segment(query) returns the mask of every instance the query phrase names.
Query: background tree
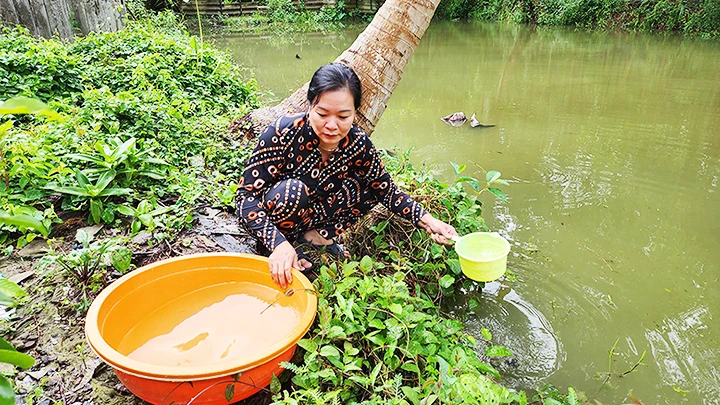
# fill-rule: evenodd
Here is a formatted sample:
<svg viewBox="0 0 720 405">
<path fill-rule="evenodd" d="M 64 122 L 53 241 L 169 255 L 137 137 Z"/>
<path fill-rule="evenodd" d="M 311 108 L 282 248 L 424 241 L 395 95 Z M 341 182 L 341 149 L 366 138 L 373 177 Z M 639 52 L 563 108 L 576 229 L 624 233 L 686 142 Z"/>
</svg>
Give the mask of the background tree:
<svg viewBox="0 0 720 405">
<path fill-rule="evenodd" d="M 373 20 L 348 49 L 335 60 L 353 68 L 358 75 L 363 85 L 362 103 L 355 121 L 356 125 L 367 134 L 371 134 L 386 108 L 389 98 L 402 77 L 405 67 L 429 25 L 440 0 L 387 0 L 376 14 Z M 289 112 L 304 111 L 308 109 L 306 98 L 309 82 L 276 106 L 255 110 L 233 123 L 230 128 L 231 133 L 253 138 L 260 134 L 262 130 L 276 118 Z"/>
</svg>

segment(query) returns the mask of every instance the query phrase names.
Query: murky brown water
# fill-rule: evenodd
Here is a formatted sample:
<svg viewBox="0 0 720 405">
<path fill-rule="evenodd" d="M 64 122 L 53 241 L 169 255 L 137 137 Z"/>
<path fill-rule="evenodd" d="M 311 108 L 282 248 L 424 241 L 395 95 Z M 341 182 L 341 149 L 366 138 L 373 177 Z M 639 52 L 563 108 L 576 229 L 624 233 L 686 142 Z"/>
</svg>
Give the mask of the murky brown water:
<svg viewBox="0 0 720 405">
<path fill-rule="evenodd" d="M 217 364 L 221 362 L 250 356 L 268 348 L 279 341 L 295 328 L 300 317 L 296 310 L 277 304 L 270 307 L 268 302 L 247 294 L 238 294 L 239 283 L 227 283 L 206 288 L 179 298 L 149 315 L 133 328 L 118 346 L 118 351 L 136 360 L 155 365 L 188 367 Z M 169 311 L 175 314 L 184 314 L 178 323 L 179 315 L 168 316 Z M 258 288 L 254 283 L 251 288 Z"/>
<path fill-rule="evenodd" d="M 483 195 L 486 221 L 514 245 L 508 265 L 519 281 L 488 284 L 483 294 L 469 293 L 483 304 L 476 312 L 467 312 L 460 301 L 455 309 L 474 333 L 487 326 L 498 342 L 511 348 L 518 360 L 517 367 L 505 367 L 508 385 L 531 388 L 550 380 L 561 387 L 573 385 L 606 404 L 628 403 L 629 392 L 647 404 L 720 404 L 720 186 L 720 44 L 672 37 L 626 34 L 596 34 L 557 29 L 537 30 L 515 26 L 433 22 L 394 94 L 372 140 L 381 147 L 414 148 L 415 163 L 430 163 L 441 179 L 452 180 L 450 161 L 468 164 L 467 174 L 482 178 L 485 170 L 498 170 L 516 182 L 504 188 L 511 198 L 508 204 L 498 203 L 489 195 Z M 260 86 L 272 92 L 266 99 L 281 99 L 307 80 L 318 66 L 332 60 L 353 41 L 359 30 L 351 28 L 342 34 L 301 36 L 292 39 L 216 37 L 216 44 L 231 51 L 238 62 L 253 69 Z M 480 121 L 498 126 L 484 129 L 452 128 L 438 119 L 455 111 L 476 112 Z M 610 350 L 617 339 L 612 376 L 603 387 Z M 630 369 L 644 351 L 644 364 L 622 379 L 617 375 Z"/>
</svg>

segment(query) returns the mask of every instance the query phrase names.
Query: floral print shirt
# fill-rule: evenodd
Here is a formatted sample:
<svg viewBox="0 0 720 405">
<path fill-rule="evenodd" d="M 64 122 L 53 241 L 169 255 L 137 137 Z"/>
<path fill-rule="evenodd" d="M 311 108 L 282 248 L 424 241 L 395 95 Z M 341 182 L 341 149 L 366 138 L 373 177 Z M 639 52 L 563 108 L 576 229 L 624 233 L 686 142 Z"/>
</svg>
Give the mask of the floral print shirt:
<svg viewBox="0 0 720 405">
<path fill-rule="evenodd" d="M 268 216 L 262 203 L 264 194 L 275 184 L 285 179 L 298 179 L 307 186 L 310 198 L 310 212 L 306 223 L 297 225 L 295 232 L 313 229 L 314 225 L 329 220 L 335 223 L 333 235 L 322 235 L 328 239 L 342 233 L 357 220 L 358 216 L 348 211 L 337 208 L 338 204 L 350 206 L 361 198 L 364 193 L 368 193 L 394 213 L 416 224 L 426 212 L 419 204 L 395 185 L 380 158 L 369 137 L 353 125 L 348 134 L 324 163 L 318 146 L 320 141 L 308 121 L 307 112 L 278 118 L 273 124 L 268 126 L 259 138 L 258 143 L 248 162 L 239 184 L 237 195 L 238 215 L 248 230 L 254 233 L 271 251 L 287 239 Z"/>
</svg>

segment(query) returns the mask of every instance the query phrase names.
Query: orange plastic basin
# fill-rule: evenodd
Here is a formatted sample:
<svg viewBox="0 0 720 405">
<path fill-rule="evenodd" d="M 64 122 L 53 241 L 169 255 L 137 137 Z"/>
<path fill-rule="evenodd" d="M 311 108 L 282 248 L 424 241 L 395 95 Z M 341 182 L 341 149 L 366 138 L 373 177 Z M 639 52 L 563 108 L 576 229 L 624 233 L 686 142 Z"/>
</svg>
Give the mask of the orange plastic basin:
<svg viewBox="0 0 720 405">
<path fill-rule="evenodd" d="M 303 337 L 313 323 L 317 308 L 317 296 L 301 289 L 314 289 L 303 273 L 293 270 L 293 282 L 288 288 L 296 291 L 289 297 L 271 280 L 267 258 L 255 255 L 224 253 L 212 253 L 178 257 L 154 263 L 138 269 L 114 282 L 100 293 L 89 309 L 86 320 L 85 332 L 89 343 L 98 356 L 112 367 L 120 380 L 131 392 L 149 403 L 159 405 L 182 405 L 192 401 L 194 405 L 227 404 L 247 398 L 269 384 L 273 373 L 277 375 L 283 369 L 278 363 L 290 360 L 294 353 L 297 341 Z M 199 302 L 198 307 L 225 300 L 228 289 L 259 298 L 270 303 L 281 297 L 277 305 L 294 308 L 299 314 L 299 321 L 289 333 L 274 344 L 238 358 L 225 360 L 207 365 L 161 366 L 132 359 L 118 350 L 125 338 L 142 320 L 163 310 L 159 329 L 166 333 L 189 316 L 200 311 L 200 307 L 173 311 L 178 302 Z M 243 322 L 243 319 L 234 319 L 232 310 L 227 312 L 227 322 Z M 233 391 L 232 399 L 228 402 L 225 395 L 229 391 Z M 193 293 L 193 299 L 187 299 Z"/>
</svg>

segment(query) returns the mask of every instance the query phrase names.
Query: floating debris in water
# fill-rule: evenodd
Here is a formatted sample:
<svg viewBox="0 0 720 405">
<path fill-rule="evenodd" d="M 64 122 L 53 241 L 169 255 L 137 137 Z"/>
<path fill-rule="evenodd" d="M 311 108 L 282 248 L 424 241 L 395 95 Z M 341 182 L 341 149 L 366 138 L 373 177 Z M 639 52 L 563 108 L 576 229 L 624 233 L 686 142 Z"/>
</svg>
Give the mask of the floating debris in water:
<svg viewBox="0 0 720 405">
<path fill-rule="evenodd" d="M 474 112 L 470 119 L 470 123 L 471 127 L 475 128 L 476 127 L 485 127 L 485 128 L 489 127 L 493 127 L 496 125 L 494 124 L 483 124 L 478 121 Z"/>
<path fill-rule="evenodd" d="M 467 120 L 467 119 L 466 115 L 462 112 L 456 112 L 454 113 L 449 115 L 441 118 L 442 121 L 454 127 L 458 127 L 463 125 Z"/>
<path fill-rule="evenodd" d="M 313 294 L 317 294 L 316 290 L 306 288 L 302 288 L 300 289 L 290 289 L 285 292 L 284 295 L 277 299 L 272 303 L 267 306 L 264 310 L 260 312 L 261 315 L 267 310 L 272 307 L 283 298 L 286 297 L 292 296 L 296 291 L 306 291 Z"/>
</svg>

